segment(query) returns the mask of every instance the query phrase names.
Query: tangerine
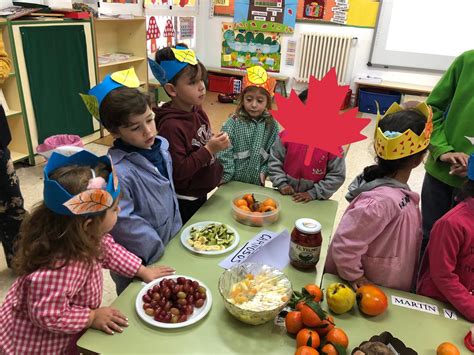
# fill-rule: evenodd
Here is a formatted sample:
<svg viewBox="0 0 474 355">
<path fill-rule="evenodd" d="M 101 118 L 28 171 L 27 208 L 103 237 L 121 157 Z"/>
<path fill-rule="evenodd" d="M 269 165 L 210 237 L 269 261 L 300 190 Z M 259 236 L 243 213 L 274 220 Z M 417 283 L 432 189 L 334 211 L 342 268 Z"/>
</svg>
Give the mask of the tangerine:
<svg viewBox="0 0 474 355">
<path fill-rule="evenodd" d="M 313 330 L 305 328 L 302 328 L 297 334 L 296 339 L 297 343 L 297 347 L 307 346 L 311 347 L 315 349 L 320 346 L 320 338 L 318 334 L 318 333 Z"/>
<path fill-rule="evenodd" d="M 304 325 L 311 327 L 315 327 L 319 325 L 321 323 L 321 319 L 315 311 L 307 305 L 305 303 L 301 308 L 302 318 Z"/>
<path fill-rule="evenodd" d="M 313 284 L 308 284 L 304 287 L 308 293 L 312 296 L 313 296 L 313 300 L 316 302 L 320 302 L 323 298 L 323 293 L 321 289 L 317 285 Z"/>
<path fill-rule="evenodd" d="M 300 346 L 302 347 L 298 347 L 295 353 L 295 355 L 319 355 L 319 352 L 315 349 L 311 347 L 307 346 Z"/>
<path fill-rule="evenodd" d="M 237 207 L 240 207 L 238 208 L 247 212 L 251 212 L 250 208 L 246 205 L 241 205 Z"/>
<path fill-rule="evenodd" d="M 327 341 L 330 342 L 334 344 L 338 344 L 344 347 L 345 348 L 347 348 L 349 343 L 349 339 L 345 332 L 342 329 L 338 328 L 334 328 L 328 332 L 326 338 Z"/>
<path fill-rule="evenodd" d="M 237 207 L 244 206 L 248 207 L 247 202 L 246 200 L 242 199 L 237 199 L 239 200 L 235 200 L 234 203 Z"/>
<path fill-rule="evenodd" d="M 460 352 L 458 348 L 453 344 L 449 342 L 444 342 L 440 344 L 437 349 L 436 352 L 437 355 L 460 355 Z"/>
<path fill-rule="evenodd" d="M 328 343 L 321 348 L 321 353 L 327 355 L 337 355 L 339 354 L 336 348 L 332 344 Z"/>
<path fill-rule="evenodd" d="M 276 209 L 277 208 L 277 204 L 276 203 L 273 199 L 269 198 L 265 200 L 262 203 L 263 206 L 269 206 L 274 208 L 272 209 Z"/>
<path fill-rule="evenodd" d="M 322 320 L 320 324 L 317 326 L 316 330 L 321 337 L 325 336 L 327 333 L 333 329 L 334 329 L 335 325 L 334 319 L 330 314 L 329 316 L 328 314 L 327 319 Z"/>
<path fill-rule="evenodd" d="M 252 194 L 245 194 L 243 197 L 243 198 L 247 203 L 248 206 L 252 205 L 255 201 L 254 195 Z"/>
<path fill-rule="evenodd" d="M 271 206 L 267 206 L 261 205 L 259 209 L 259 212 L 265 213 L 266 212 L 271 212 L 275 210 L 275 208 Z"/>
<path fill-rule="evenodd" d="M 297 311 L 291 311 L 286 315 L 285 320 L 285 326 L 288 333 L 293 334 L 297 334 L 303 327 L 302 317 L 301 312 Z"/>
<path fill-rule="evenodd" d="M 368 284 L 361 287 L 357 289 L 356 294 L 357 302 L 360 310 L 365 314 L 371 316 L 375 316 L 381 314 L 386 310 L 388 306 L 388 302 L 387 298 L 385 294 L 381 289 L 374 285 Z"/>
</svg>

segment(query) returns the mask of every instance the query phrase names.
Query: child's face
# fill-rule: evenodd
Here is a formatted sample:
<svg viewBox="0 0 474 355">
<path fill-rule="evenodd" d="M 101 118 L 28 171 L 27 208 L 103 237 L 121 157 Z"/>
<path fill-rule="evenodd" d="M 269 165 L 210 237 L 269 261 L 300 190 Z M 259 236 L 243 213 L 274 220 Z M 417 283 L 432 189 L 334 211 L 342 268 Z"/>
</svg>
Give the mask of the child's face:
<svg viewBox="0 0 474 355">
<path fill-rule="evenodd" d="M 267 95 L 260 90 L 255 90 L 251 89 L 244 94 L 243 101 L 243 106 L 245 110 L 252 118 L 256 118 L 262 115 L 265 110 L 267 106 Z"/>
<path fill-rule="evenodd" d="M 170 95 L 173 99 L 173 102 L 178 104 L 179 107 L 183 109 L 187 109 L 194 106 L 199 106 L 203 104 L 206 94 L 206 89 L 205 84 L 202 78 L 201 68 L 200 68 L 195 78 L 192 78 L 191 72 L 192 71 L 188 70 L 181 75 L 177 81 L 176 85 L 168 84 L 167 90 Z"/>
<path fill-rule="evenodd" d="M 157 132 L 155 122 L 155 115 L 148 105 L 146 110 L 143 114 L 130 116 L 127 126 L 118 127 L 118 132 L 111 134 L 116 138 L 121 138 L 123 142 L 132 146 L 143 149 L 149 149 L 154 143 Z"/>
<path fill-rule="evenodd" d="M 118 215 L 120 211 L 119 202 L 120 198 L 117 198 L 114 202 L 114 203 L 110 208 L 106 210 L 105 215 L 105 216 L 100 224 L 98 225 L 97 230 L 97 236 L 102 236 L 111 231 L 112 229 L 115 225 L 117 221 Z"/>
</svg>

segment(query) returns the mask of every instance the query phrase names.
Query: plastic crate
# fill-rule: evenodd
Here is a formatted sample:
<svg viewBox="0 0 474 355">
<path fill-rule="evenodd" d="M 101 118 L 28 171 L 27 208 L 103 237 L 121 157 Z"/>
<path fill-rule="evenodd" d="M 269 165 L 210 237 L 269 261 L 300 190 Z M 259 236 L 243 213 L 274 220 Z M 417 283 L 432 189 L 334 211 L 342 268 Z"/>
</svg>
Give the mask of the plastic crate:
<svg viewBox="0 0 474 355">
<path fill-rule="evenodd" d="M 227 94 L 231 94 L 234 93 L 234 82 L 235 78 L 234 77 L 224 76 L 220 76 L 209 74 L 208 77 L 208 90 L 214 92 Z"/>
<path fill-rule="evenodd" d="M 375 114 L 377 113 L 377 107 L 376 102 L 378 103 L 380 112 L 381 114 L 385 114 L 386 110 L 395 102 L 400 104 L 401 100 L 401 93 L 394 91 L 378 91 L 373 89 L 369 90 L 363 89 L 359 89 L 359 97 L 358 104 L 360 112 Z"/>
</svg>

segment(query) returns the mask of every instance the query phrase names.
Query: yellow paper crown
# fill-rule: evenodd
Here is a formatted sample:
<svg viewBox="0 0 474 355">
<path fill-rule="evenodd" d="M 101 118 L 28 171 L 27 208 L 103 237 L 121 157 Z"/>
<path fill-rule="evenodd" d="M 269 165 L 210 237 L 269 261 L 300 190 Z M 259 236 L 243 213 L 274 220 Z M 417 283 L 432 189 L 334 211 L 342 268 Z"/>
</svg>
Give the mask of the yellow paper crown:
<svg viewBox="0 0 474 355">
<path fill-rule="evenodd" d="M 396 102 L 392 104 L 383 117 L 382 118 L 378 111 L 375 134 L 375 141 L 374 143 L 376 152 L 379 157 L 386 160 L 394 160 L 413 155 L 427 148 L 430 142 L 430 137 L 433 129 L 432 118 L 432 109 L 424 102 L 417 105 L 415 108 L 423 114 L 427 118 L 425 128 L 420 135 L 415 134 L 411 129 L 409 129 L 397 136 L 392 138 L 386 136 L 379 126 L 380 121 L 387 115 L 403 110 Z"/>
<path fill-rule="evenodd" d="M 243 88 L 251 86 L 259 87 L 263 88 L 272 96 L 274 95 L 274 91 L 276 84 L 276 79 L 269 77 L 266 71 L 263 67 L 259 66 L 254 66 L 247 69 L 247 73 L 244 77 L 243 84 Z"/>
</svg>

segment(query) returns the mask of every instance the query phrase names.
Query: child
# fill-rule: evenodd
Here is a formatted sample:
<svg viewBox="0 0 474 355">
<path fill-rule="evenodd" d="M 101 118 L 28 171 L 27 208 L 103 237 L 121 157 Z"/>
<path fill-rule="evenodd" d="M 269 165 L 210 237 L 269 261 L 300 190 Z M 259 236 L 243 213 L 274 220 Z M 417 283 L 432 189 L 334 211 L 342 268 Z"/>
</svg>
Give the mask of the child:
<svg viewBox="0 0 474 355">
<path fill-rule="evenodd" d="M 474 321 L 474 235 L 474 153 L 469 158 L 468 173 L 468 179 L 463 188 L 465 199 L 436 222 L 433 227 L 428 245 L 422 261 L 417 287 L 417 293 L 452 304 L 465 318 L 472 322 Z"/>
<path fill-rule="evenodd" d="M 226 133 L 222 133 L 213 137 L 208 117 L 201 107 L 204 101 L 206 92 L 205 84 L 207 72 L 203 65 L 197 60 L 193 51 L 182 46 L 174 48 L 164 48 L 156 52 L 156 61 L 149 60 L 150 66 L 154 75 L 172 100 L 159 108 L 155 109 L 157 126 L 160 134 L 170 142 L 170 151 L 173 163 L 173 178 L 178 196 L 179 208 L 183 222 L 185 224 L 207 199 L 207 193 L 213 190 L 219 183 L 222 177 L 222 166 L 215 158 L 216 153 L 227 148 L 230 143 Z"/>
<path fill-rule="evenodd" d="M 44 170 L 44 202 L 40 203 L 22 225 L 15 265 L 20 276 L 11 287 L 0 310 L 0 354 L 24 354 L 33 352 L 40 354 L 60 354 L 73 352 L 76 341 L 84 330 L 91 327 L 112 335 L 128 325 L 126 316 L 116 309 L 100 306 L 103 286 L 102 267 L 111 269 L 127 277 L 137 276 L 147 282 L 159 277 L 172 274 L 174 270 L 165 266 L 150 268 L 142 266 L 139 258 L 115 243 L 108 233 L 114 225 L 119 211 L 118 203 L 120 190 L 110 159 L 106 156 L 98 157 L 84 150 L 67 158 L 54 152 Z"/>
<path fill-rule="evenodd" d="M 163 255 L 165 247 L 171 239 L 180 229 L 182 224 L 172 178 L 172 169 L 171 158 L 168 151 L 169 143 L 165 138 L 157 135 L 154 117 L 148 97 L 137 89 L 139 82 L 133 69 L 118 72 L 106 77 L 102 83 L 91 89 L 90 93 L 96 98 L 99 105 L 99 116 L 102 123 L 115 139 L 113 147 L 109 151 L 119 178 L 123 196 L 119 204 L 120 211 L 117 223 L 111 232 L 115 241 L 139 257 L 145 266 L 154 263 Z M 121 293 L 132 281 L 112 273 L 111 275 L 116 284 L 117 294 Z"/>
<path fill-rule="evenodd" d="M 351 202 L 344 214 L 332 239 L 328 252 L 325 271 L 335 274 L 352 283 L 355 288 L 370 282 L 387 287 L 408 291 L 414 286 L 418 256 L 422 237 L 421 232 L 421 219 L 419 209 L 419 195 L 411 190 L 407 184 L 411 171 L 422 162 L 429 140 L 432 125 L 430 108 L 424 102 L 415 109 L 402 110 L 395 102 L 382 119 L 377 121 L 374 146 L 377 154 L 377 164 L 366 168 L 352 183 L 346 198 Z"/>
<path fill-rule="evenodd" d="M 317 199 L 322 200 L 329 199 L 339 188 L 344 183 L 345 177 L 345 163 L 344 158 L 340 158 L 328 152 L 318 149 L 314 149 L 313 155 L 309 166 L 302 165 L 306 154 L 307 146 L 302 144 L 288 142 L 282 143 L 281 139 L 277 138 L 271 149 L 269 164 L 269 177 L 275 187 L 284 195 L 293 195 L 293 200 L 297 202 L 306 202 Z M 300 100 L 305 104 L 308 94 L 307 89 L 299 94 Z"/>
<path fill-rule="evenodd" d="M 231 181 L 240 181 L 263 186 L 268 172 L 268 161 L 270 150 L 278 134 L 279 129 L 278 124 L 269 112 L 272 104 L 272 96 L 276 81 L 268 76 L 265 70 L 261 67 L 253 67 L 248 69 L 243 82 L 243 89 L 240 95 L 237 109 L 224 124 L 222 130 L 230 136 L 231 146 L 217 155 L 224 168 L 223 183 Z M 253 74 L 256 70 L 258 75 Z"/>
</svg>

